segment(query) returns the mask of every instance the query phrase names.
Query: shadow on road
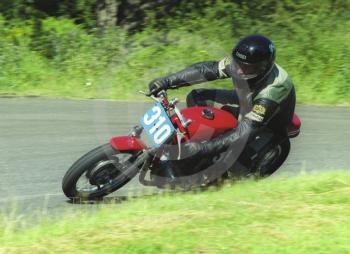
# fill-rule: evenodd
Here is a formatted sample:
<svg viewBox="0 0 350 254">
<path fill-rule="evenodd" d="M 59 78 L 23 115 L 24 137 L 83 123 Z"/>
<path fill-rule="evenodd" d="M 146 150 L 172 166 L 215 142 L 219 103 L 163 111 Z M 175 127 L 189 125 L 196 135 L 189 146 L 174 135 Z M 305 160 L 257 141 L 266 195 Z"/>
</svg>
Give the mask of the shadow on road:
<svg viewBox="0 0 350 254">
<path fill-rule="evenodd" d="M 122 196 L 106 197 L 99 199 L 89 200 L 85 200 L 81 198 L 77 198 L 70 200 L 68 200 L 65 202 L 71 204 L 76 205 L 92 205 L 111 204 L 121 204 L 130 201 L 147 197 L 159 196 L 162 193 L 151 193 L 153 194 L 134 195 Z"/>
</svg>

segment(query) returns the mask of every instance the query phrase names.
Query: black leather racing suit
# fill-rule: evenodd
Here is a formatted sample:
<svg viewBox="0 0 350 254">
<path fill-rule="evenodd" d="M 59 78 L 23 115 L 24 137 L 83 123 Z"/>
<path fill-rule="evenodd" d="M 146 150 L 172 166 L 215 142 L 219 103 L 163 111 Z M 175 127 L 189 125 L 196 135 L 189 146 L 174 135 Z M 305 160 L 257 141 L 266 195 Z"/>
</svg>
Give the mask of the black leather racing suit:
<svg viewBox="0 0 350 254">
<path fill-rule="evenodd" d="M 221 152 L 230 147 L 240 146 L 253 138 L 260 129 L 266 126 L 275 132 L 281 135 L 286 135 L 286 127 L 292 120 L 295 107 L 295 90 L 292 82 L 285 71 L 279 65 L 275 64 L 271 72 L 253 85 L 246 82 L 235 75 L 233 61 L 231 57 L 227 57 L 220 61 L 208 61 L 195 64 L 179 72 L 155 80 L 150 83 L 150 87 L 160 87 L 166 89 L 175 89 L 186 86 L 219 79 L 232 78 L 233 82 L 236 86 L 236 90 L 202 89 L 194 90 L 188 95 L 187 100 L 188 106 L 200 105 L 203 106 L 213 106 L 217 107 L 228 106 L 234 107 L 240 105 L 240 118 L 237 128 L 223 135 L 203 143 L 190 143 L 185 149 L 189 154 L 198 153 L 205 154 Z"/>
</svg>

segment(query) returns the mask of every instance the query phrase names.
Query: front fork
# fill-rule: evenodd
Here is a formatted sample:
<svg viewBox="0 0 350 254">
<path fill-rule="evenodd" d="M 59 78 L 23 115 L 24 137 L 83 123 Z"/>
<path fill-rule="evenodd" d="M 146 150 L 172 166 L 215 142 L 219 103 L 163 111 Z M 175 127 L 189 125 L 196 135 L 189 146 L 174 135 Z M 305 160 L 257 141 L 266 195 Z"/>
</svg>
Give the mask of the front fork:
<svg viewBox="0 0 350 254">
<path fill-rule="evenodd" d="M 145 158 L 140 160 L 144 160 L 142 164 L 140 164 L 141 167 L 139 177 L 139 182 L 145 186 L 154 186 L 154 182 L 149 180 L 146 180 L 146 175 L 149 170 L 150 167 L 154 162 L 157 157 L 157 153 L 159 153 L 159 150 L 151 151 L 145 149 L 137 153 L 135 157 L 138 158 L 141 156 Z M 143 127 L 137 125 L 132 128 L 132 129 L 129 134 L 130 137 L 139 139 L 140 138 L 143 131 Z"/>
<path fill-rule="evenodd" d="M 161 158 L 164 156 L 164 149 L 160 148 L 156 148 L 152 149 L 145 149 L 141 151 L 135 156 L 138 161 L 138 157 L 144 157 L 142 164 L 139 164 L 140 166 L 139 182 L 145 186 L 156 186 L 156 182 L 153 180 L 147 180 L 146 178 L 147 172 L 151 170 L 151 168 L 155 166 L 155 167 L 160 166 L 160 164 L 162 160 L 166 161 L 168 159 L 166 158 Z M 139 139 L 142 133 L 143 129 L 142 127 L 138 126 L 134 126 L 132 130 L 129 135 L 133 138 L 135 138 Z M 181 142 L 183 138 L 183 134 L 182 133 L 178 131 L 176 137 L 177 135 L 177 142 L 179 146 L 179 155 L 180 157 L 181 149 Z M 172 169 L 171 172 L 167 172 L 171 179 L 175 179 L 175 176 L 173 174 Z M 172 143 L 172 139 L 170 139 L 169 142 Z"/>
</svg>

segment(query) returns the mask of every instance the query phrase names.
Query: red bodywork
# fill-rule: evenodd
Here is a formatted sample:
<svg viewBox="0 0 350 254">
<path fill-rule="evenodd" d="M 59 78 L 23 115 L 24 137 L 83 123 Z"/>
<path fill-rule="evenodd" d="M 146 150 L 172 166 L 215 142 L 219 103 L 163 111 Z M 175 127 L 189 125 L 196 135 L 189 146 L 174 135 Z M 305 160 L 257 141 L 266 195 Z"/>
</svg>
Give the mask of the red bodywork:
<svg viewBox="0 0 350 254">
<path fill-rule="evenodd" d="M 171 118 L 172 123 L 183 133 L 185 133 L 185 141 L 198 141 L 209 140 L 237 127 L 237 119 L 229 112 L 211 107 L 189 107 L 191 108 L 186 108 L 181 111 L 183 116 L 187 120 L 191 120 L 191 124 L 186 128 L 183 127 L 178 117 L 174 114 Z M 143 141 L 136 137 L 130 136 L 123 136 L 121 137 L 115 137 L 110 140 L 110 143 L 115 150 L 122 151 L 140 151 L 147 148 Z M 298 136 L 300 132 L 301 121 L 295 113 L 292 123 L 288 127 L 288 136 L 291 138 Z M 209 110 L 213 113 L 213 117 L 211 120 L 203 115 L 204 108 Z M 176 139 L 173 140 L 176 144 Z"/>
<path fill-rule="evenodd" d="M 186 140 L 197 141 L 209 140 L 230 130 L 234 129 L 237 125 L 237 121 L 235 117 L 230 113 L 226 111 L 210 107 L 189 107 L 191 108 L 186 108 L 181 111 L 185 119 L 191 119 L 191 124 L 187 128 L 183 128 L 177 116 L 175 114 L 171 119 L 173 123 L 176 127 L 179 127 L 180 131 L 184 132 L 186 129 Z M 206 118 L 203 114 L 204 109 L 210 110 L 213 114 L 213 119 Z"/>
<path fill-rule="evenodd" d="M 130 136 L 123 136 L 121 137 L 115 137 L 110 140 L 110 143 L 112 147 L 116 150 L 121 151 L 140 151 L 144 149 L 146 149 L 146 145 L 143 142 L 143 141 L 138 138 Z"/>
</svg>

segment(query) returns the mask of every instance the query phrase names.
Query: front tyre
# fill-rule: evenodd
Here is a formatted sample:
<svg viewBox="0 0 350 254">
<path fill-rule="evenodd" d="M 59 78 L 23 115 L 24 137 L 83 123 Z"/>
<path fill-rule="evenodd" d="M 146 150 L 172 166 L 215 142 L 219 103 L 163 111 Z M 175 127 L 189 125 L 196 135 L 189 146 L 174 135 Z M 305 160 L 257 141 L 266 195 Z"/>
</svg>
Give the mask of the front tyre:
<svg viewBox="0 0 350 254">
<path fill-rule="evenodd" d="M 132 165 L 136 158 L 134 152 L 119 152 L 113 149 L 110 144 L 105 144 L 93 150 L 82 157 L 72 165 L 65 175 L 62 181 L 62 188 L 65 195 L 72 200 L 78 199 L 85 200 L 92 200 L 101 198 L 120 188 L 130 181 L 138 172 L 138 167 Z"/>
</svg>

